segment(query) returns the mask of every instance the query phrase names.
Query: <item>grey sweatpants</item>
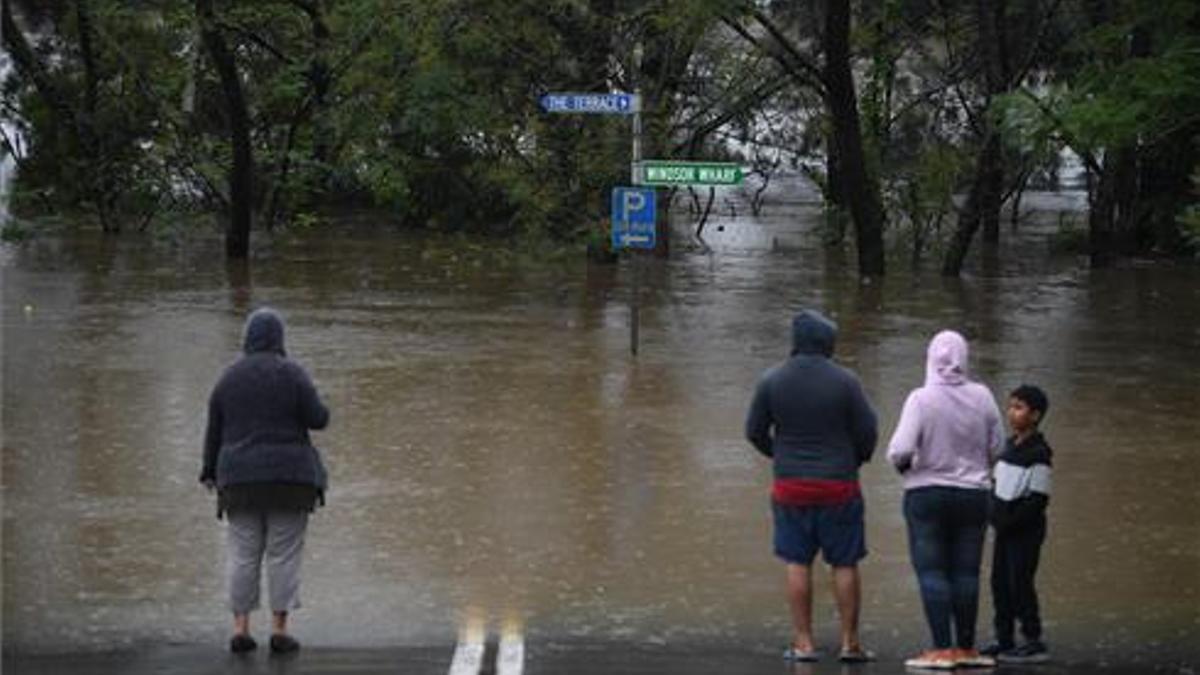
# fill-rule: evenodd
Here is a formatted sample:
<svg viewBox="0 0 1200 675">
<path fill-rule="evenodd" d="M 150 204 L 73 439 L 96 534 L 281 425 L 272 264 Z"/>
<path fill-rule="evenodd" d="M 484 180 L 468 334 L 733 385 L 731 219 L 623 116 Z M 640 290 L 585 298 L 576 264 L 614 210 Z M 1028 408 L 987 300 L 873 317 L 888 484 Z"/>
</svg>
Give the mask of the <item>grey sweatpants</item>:
<svg viewBox="0 0 1200 675">
<path fill-rule="evenodd" d="M 260 575 L 264 554 L 268 571 L 269 601 L 272 612 L 289 611 L 300 607 L 299 590 L 300 580 L 299 576 L 305 532 L 309 514 L 304 511 L 239 511 L 227 514 L 227 567 L 229 582 L 230 609 L 236 614 L 245 614 L 260 607 Z"/>
</svg>

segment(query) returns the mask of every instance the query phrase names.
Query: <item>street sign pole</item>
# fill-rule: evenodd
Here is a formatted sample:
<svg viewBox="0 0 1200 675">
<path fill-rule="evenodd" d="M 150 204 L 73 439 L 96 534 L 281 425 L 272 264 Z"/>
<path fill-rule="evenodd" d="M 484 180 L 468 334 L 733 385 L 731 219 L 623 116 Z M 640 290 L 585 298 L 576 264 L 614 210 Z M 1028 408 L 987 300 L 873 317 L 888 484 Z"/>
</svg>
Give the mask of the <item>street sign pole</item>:
<svg viewBox="0 0 1200 675">
<path fill-rule="evenodd" d="M 639 341 L 639 312 L 640 280 L 640 263 L 642 256 L 637 249 L 631 249 L 632 276 L 630 346 L 632 356 L 636 357 L 638 353 Z"/>
<path fill-rule="evenodd" d="M 642 114 L 640 82 L 638 77 L 641 65 L 643 49 L 640 41 L 634 46 L 632 77 L 634 85 L 634 106 L 632 124 L 631 183 L 634 187 L 642 186 L 640 169 L 642 142 Z M 641 254 L 633 249 L 631 262 L 632 268 L 632 282 L 630 316 L 630 350 L 633 357 L 637 358 L 639 343 L 639 322 L 640 266 Z"/>
</svg>

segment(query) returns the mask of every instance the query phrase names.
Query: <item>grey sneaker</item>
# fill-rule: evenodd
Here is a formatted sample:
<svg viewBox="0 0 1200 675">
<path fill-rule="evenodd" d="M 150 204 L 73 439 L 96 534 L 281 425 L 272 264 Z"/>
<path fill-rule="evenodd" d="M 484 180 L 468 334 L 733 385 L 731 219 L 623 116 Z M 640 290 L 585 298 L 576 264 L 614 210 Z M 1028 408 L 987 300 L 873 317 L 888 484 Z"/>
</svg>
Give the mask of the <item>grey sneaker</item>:
<svg viewBox="0 0 1200 675">
<path fill-rule="evenodd" d="M 1049 654 L 1046 645 L 1040 641 L 1030 641 L 1012 649 L 1000 653 L 996 658 L 1000 663 L 1013 664 L 1029 664 L 1044 663 L 1049 660 Z"/>
</svg>

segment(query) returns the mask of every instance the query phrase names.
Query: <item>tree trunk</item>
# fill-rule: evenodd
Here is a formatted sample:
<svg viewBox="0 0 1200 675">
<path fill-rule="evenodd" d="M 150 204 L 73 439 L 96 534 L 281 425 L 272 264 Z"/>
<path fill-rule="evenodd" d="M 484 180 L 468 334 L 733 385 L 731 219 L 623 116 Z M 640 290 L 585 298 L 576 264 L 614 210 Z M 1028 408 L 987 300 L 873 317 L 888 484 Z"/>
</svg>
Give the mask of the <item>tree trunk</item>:
<svg viewBox="0 0 1200 675">
<path fill-rule="evenodd" d="M 1123 147 L 1113 153 L 1113 165 L 1111 173 L 1113 178 L 1112 195 L 1114 212 L 1113 216 L 1112 239 L 1113 251 L 1124 256 L 1132 256 L 1139 252 L 1138 213 L 1139 209 L 1138 160 L 1138 152 L 1135 148 Z"/>
<path fill-rule="evenodd" d="M 989 109 L 995 98 L 1007 91 L 1009 78 L 1004 33 L 1006 6 L 1005 0 L 976 0 L 976 14 L 980 32 L 980 45 L 984 68 L 986 98 L 983 119 L 984 146 L 983 153 L 989 156 L 990 162 L 980 162 L 976 177 L 980 180 L 977 207 L 983 230 L 984 243 L 993 245 L 999 243 L 1003 191 L 1004 187 L 1004 155 L 999 149 L 998 133 L 994 128 Z M 995 149 L 989 146 L 994 142 L 998 145 Z"/>
<path fill-rule="evenodd" d="M 833 134 L 843 182 L 843 194 L 847 201 L 855 226 L 859 273 L 865 277 L 880 277 L 885 273 L 885 260 L 883 242 L 883 212 L 877 182 L 868 170 L 864 149 L 850 60 L 849 36 L 850 30 L 850 6 L 848 0 L 826 0 L 825 5 L 825 28 L 823 36 L 823 48 L 825 59 L 823 78 L 826 86 L 826 103 L 833 121 Z"/>
<path fill-rule="evenodd" d="M 196 10 L 200 25 L 202 38 L 220 78 L 226 104 L 233 155 L 232 167 L 229 174 L 230 190 L 230 211 L 225 240 L 227 257 L 234 259 L 248 257 L 252 217 L 253 161 L 250 134 L 249 116 L 233 54 L 229 51 L 216 23 L 212 0 L 196 0 Z"/>
<path fill-rule="evenodd" d="M 981 116 L 981 142 L 975 165 L 974 176 L 964 209 L 959 215 L 956 231 L 943 260 L 942 275 L 951 277 L 960 275 L 976 231 L 982 227 L 984 243 L 994 247 L 999 241 L 999 236 L 1005 177 L 1003 152 L 999 132 L 992 121 L 989 109 L 994 98 L 1007 90 L 1009 77 L 1003 29 L 1006 6 L 1005 0 L 976 0 L 975 8 L 984 80 L 985 100 Z"/>
<path fill-rule="evenodd" d="M 964 207 L 959 216 L 956 231 L 944 258 L 942 272 L 943 276 L 954 277 L 959 276 L 974 236 L 984 221 L 984 212 L 991 204 L 999 202 L 999 193 L 992 194 L 994 175 L 1002 149 L 999 135 L 991 132 L 977 158 L 973 181 Z M 998 206 L 994 216 L 999 217 Z"/>
<path fill-rule="evenodd" d="M 1091 268 L 1101 268 L 1110 266 L 1114 259 L 1114 226 L 1117 196 L 1117 180 L 1111 164 L 1111 158 L 1105 158 L 1101 166 L 1100 174 L 1092 179 L 1093 189 L 1089 201 L 1089 254 Z"/>
<path fill-rule="evenodd" d="M 1118 148 L 1112 153 L 1113 203 L 1114 208 L 1112 245 L 1114 252 L 1127 256 L 1136 255 L 1141 249 L 1141 237 L 1138 230 L 1141 223 L 1142 187 L 1140 183 L 1141 174 L 1138 169 L 1144 148 L 1135 143 Z M 1131 59 L 1145 58 L 1151 55 L 1150 35 L 1144 26 L 1134 26 L 1129 37 L 1129 55 Z"/>
<path fill-rule="evenodd" d="M 86 0 L 76 0 L 75 4 L 76 12 L 76 20 L 80 51 L 85 73 L 85 111 L 90 115 L 94 115 L 97 108 L 97 101 L 98 79 L 96 61 L 92 43 L 92 29 L 89 9 Z"/>
<path fill-rule="evenodd" d="M 642 144 L 643 159 L 662 158 L 668 157 L 672 149 L 670 141 L 677 92 L 688 84 L 685 79 L 692 57 L 711 18 L 692 19 L 685 25 L 660 25 L 652 21 L 644 26 L 641 41 L 645 48 L 643 57 L 636 69 L 636 77 L 641 92 L 643 109 L 642 120 L 643 125 Z M 666 258 L 670 253 L 670 219 L 669 200 L 661 199 L 657 201 L 655 257 Z"/>
<path fill-rule="evenodd" d="M 848 200 L 846 196 L 843 169 L 838 154 L 836 137 L 832 133 L 826 137 L 826 183 L 824 193 L 826 202 L 824 211 L 825 225 L 824 241 L 827 246 L 841 246 L 845 240 Z"/>
<path fill-rule="evenodd" d="M 1177 219 L 1182 210 L 1193 200 L 1192 173 L 1200 163 L 1200 149 L 1197 142 L 1200 137 L 1200 122 L 1194 122 L 1169 135 L 1165 139 L 1143 151 L 1143 161 L 1140 168 L 1141 203 L 1144 220 L 1141 226 L 1144 236 L 1155 249 L 1165 252 L 1180 252 L 1186 247 L 1180 231 Z"/>
<path fill-rule="evenodd" d="M 297 2 L 298 6 L 308 14 L 311 25 L 314 47 L 310 60 L 308 76 L 313 92 L 313 158 L 322 177 L 321 188 L 327 187 L 324 178 L 327 174 L 326 166 L 329 162 L 331 129 L 328 110 L 328 95 L 333 80 L 329 59 L 331 33 L 327 24 L 324 0 L 312 0 L 308 2 Z"/>
<path fill-rule="evenodd" d="M 81 58 L 84 68 L 84 106 L 79 115 L 79 124 L 91 132 L 84 136 L 92 146 L 87 150 L 97 165 L 90 178 L 92 201 L 103 232 L 108 233 L 119 232 L 121 223 L 116 215 L 118 187 L 113 184 L 112 172 L 105 166 L 108 155 L 103 136 L 95 132 L 98 108 L 99 72 L 93 44 L 93 29 L 90 10 L 86 0 L 75 0 L 77 28 Z"/>
</svg>

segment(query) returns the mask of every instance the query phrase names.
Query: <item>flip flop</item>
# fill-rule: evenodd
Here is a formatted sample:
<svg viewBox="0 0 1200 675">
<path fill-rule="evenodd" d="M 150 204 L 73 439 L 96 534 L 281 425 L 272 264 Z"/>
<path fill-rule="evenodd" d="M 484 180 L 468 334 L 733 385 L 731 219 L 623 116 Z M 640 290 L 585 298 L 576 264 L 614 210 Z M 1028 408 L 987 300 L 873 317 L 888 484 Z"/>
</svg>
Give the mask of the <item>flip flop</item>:
<svg viewBox="0 0 1200 675">
<path fill-rule="evenodd" d="M 866 663 L 876 660 L 876 654 L 872 651 L 861 648 L 856 649 L 842 650 L 839 655 L 839 661 L 843 663 Z"/>
<path fill-rule="evenodd" d="M 795 647 L 789 647 L 783 651 L 783 658 L 788 661 L 801 662 L 814 662 L 819 661 L 821 655 L 817 650 L 807 651 L 801 650 Z"/>
</svg>

